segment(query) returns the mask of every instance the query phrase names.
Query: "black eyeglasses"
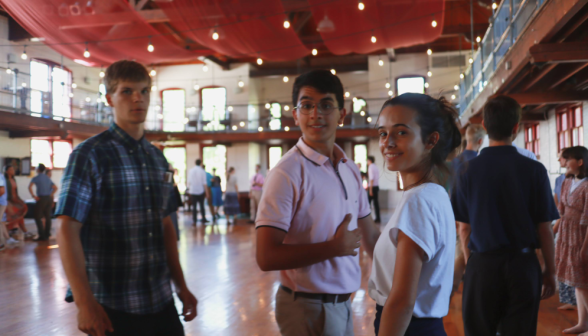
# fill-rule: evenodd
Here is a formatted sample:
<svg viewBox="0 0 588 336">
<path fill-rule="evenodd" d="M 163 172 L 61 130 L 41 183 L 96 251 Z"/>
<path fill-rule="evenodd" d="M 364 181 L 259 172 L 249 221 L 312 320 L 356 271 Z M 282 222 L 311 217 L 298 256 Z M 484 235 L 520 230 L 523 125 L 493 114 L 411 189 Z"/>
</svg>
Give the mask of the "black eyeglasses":
<svg viewBox="0 0 588 336">
<path fill-rule="evenodd" d="M 295 108 L 301 113 L 307 115 L 311 114 L 315 108 L 318 108 L 318 113 L 322 115 L 327 115 L 339 108 L 330 102 L 322 102 L 317 104 L 310 102 L 300 102 Z"/>
</svg>

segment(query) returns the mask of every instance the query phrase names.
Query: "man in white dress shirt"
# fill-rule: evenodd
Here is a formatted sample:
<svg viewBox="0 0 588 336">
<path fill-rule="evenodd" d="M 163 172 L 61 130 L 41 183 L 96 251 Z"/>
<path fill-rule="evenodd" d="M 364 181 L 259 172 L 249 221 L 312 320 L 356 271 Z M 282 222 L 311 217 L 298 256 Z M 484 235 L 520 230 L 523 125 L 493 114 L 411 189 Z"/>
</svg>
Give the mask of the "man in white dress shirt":
<svg viewBox="0 0 588 336">
<path fill-rule="evenodd" d="M 191 197 L 191 201 L 194 207 L 192 214 L 193 216 L 193 225 L 196 225 L 197 219 L 197 205 L 199 205 L 201 210 L 202 222 L 205 223 L 209 221 L 206 219 L 204 203 L 205 197 L 209 198 L 208 190 L 207 185 L 206 173 L 201 166 L 202 162 L 201 159 L 196 159 L 196 166 L 191 169 L 188 174 L 188 191 Z"/>
</svg>

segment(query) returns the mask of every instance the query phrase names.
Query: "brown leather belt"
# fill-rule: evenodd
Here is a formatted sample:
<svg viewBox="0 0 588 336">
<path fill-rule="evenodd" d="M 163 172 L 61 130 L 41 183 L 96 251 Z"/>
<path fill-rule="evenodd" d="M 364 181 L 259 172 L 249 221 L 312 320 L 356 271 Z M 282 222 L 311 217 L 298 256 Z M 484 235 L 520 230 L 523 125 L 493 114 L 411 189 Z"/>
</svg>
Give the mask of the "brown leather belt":
<svg viewBox="0 0 588 336">
<path fill-rule="evenodd" d="M 295 297 L 300 297 L 304 298 L 320 300 L 324 303 L 340 303 L 349 300 L 351 293 L 345 294 L 337 294 L 315 293 L 297 292 L 293 292 L 290 288 L 280 285 L 280 288 L 289 294 L 294 294 Z"/>
</svg>

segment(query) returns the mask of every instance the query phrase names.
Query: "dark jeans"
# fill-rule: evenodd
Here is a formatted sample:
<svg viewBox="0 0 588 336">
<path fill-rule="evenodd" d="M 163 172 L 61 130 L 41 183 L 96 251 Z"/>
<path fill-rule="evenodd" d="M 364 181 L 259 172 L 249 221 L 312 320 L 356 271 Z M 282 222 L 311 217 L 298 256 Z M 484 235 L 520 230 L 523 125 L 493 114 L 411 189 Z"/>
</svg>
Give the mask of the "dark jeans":
<svg viewBox="0 0 588 336">
<path fill-rule="evenodd" d="M 496 336 L 498 330 L 502 336 L 536 336 L 537 323 L 542 283 L 541 269 L 535 253 L 532 249 L 529 253 L 513 252 L 500 252 L 472 253 L 468 261 L 464 278 L 463 299 L 462 307 L 463 311 L 464 329 L 466 336 Z"/>
<path fill-rule="evenodd" d="M 37 228 L 39 239 L 48 239 L 51 233 L 52 217 L 52 210 L 53 200 L 51 196 L 40 196 L 38 201 L 36 202 L 34 212 L 34 217 Z M 45 218 L 45 225 L 43 227 L 42 218 Z"/>
<path fill-rule="evenodd" d="M 379 196 L 378 198 L 379 192 L 379 187 L 375 186 L 372 189 L 373 196 L 369 196 L 369 187 L 368 190 L 368 199 L 370 204 L 371 204 L 373 199 L 374 207 L 374 209 L 376 217 L 375 219 L 376 223 L 381 221 L 380 215 Z"/>
<path fill-rule="evenodd" d="M 131 335 L 152 336 L 184 336 L 184 331 L 183 326 L 179 318 L 178 313 L 172 301 L 163 311 L 153 314 L 138 315 L 114 310 L 104 306 L 103 307 L 109 318 L 113 326 L 114 332 L 106 332 L 106 336 L 127 336 Z"/>
<path fill-rule="evenodd" d="M 193 211 L 192 212 L 193 222 L 196 223 L 197 221 L 197 212 L 198 208 L 197 205 L 199 205 L 201 210 L 202 219 L 203 221 L 206 219 L 205 214 L 204 202 L 205 200 L 205 193 L 200 194 L 196 195 L 191 195 L 192 203 L 194 207 Z"/>
<path fill-rule="evenodd" d="M 407 329 L 404 335 L 407 336 L 447 336 L 447 335 L 444 329 L 443 322 L 441 318 L 418 318 L 413 316 Z M 382 312 L 383 312 L 383 306 L 376 305 L 376 317 L 374 323 L 375 332 L 376 336 L 378 336 Z"/>
</svg>

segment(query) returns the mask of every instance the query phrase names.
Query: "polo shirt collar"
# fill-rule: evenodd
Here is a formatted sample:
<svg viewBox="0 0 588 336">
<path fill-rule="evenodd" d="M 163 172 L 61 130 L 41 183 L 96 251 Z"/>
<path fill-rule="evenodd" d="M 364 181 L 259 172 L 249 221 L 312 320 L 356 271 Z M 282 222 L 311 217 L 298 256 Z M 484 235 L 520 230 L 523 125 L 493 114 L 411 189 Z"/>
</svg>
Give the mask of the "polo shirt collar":
<svg viewBox="0 0 588 336">
<path fill-rule="evenodd" d="M 497 154 L 501 155 L 508 154 L 518 153 L 517 147 L 509 145 L 504 145 L 506 146 L 499 146 L 487 147 L 481 150 L 480 154 L 489 154 L 494 155 L 492 154 Z"/>
<path fill-rule="evenodd" d="M 121 128 L 115 123 L 112 123 L 109 129 L 110 132 L 114 138 L 116 140 L 124 145 L 128 149 L 135 150 L 140 144 L 146 152 L 149 144 L 149 143 L 144 136 L 138 141 L 133 138 L 125 131 Z"/>
<path fill-rule="evenodd" d="M 297 148 L 303 157 L 310 161 L 317 166 L 321 166 L 330 159 L 326 156 L 319 153 L 311 147 L 306 144 L 301 137 L 296 145 Z M 348 159 L 344 151 L 336 144 L 334 144 L 334 149 L 335 158 L 336 162 L 342 161 L 346 163 Z"/>
</svg>

